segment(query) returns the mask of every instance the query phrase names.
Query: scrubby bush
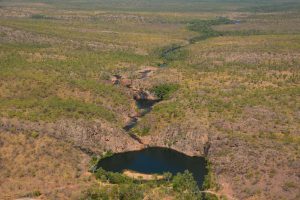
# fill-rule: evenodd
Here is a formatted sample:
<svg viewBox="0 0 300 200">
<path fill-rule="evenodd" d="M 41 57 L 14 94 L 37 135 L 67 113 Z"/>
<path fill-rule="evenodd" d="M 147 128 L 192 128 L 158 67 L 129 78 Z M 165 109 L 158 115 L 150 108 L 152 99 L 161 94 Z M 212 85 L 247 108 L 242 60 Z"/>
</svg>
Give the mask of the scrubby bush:
<svg viewBox="0 0 300 200">
<path fill-rule="evenodd" d="M 94 186 L 90 188 L 82 195 L 81 200 L 142 200 L 144 197 L 143 190 L 140 185 L 139 185 L 131 183 L 129 184 L 124 184 L 104 187 Z"/>
<path fill-rule="evenodd" d="M 34 131 L 32 131 L 30 135 L 31 137 L 35 139 L 38 138 L 39 134 L 38 132 Z"/>
<path fill-rule="evenodd" d="M 156 106 L 153 110 L 153 112 L 157 117 L 158 120 L 161 120 L 168 121 L 172 119 L 181 119 L 185 114 L 182 109 L 182 105 L 180 103 L 176 102 L 170 102 L 162 104 Z"/>
<path fill-rule="evenodd" d="M 119 199 L 122 200 L 142 200 L 144 197 L 143 191 L 140 185 L 134 184 L 125 184 L 127 185 L 122 185 L 120 186 L 120 190 Z"/>
<path fill-rule="evenodd" d="M 166 173 L 163 173 L 164 178 L 168 183 L 170 181 L 173 175 L 171 174 L 173 173 L 168 172 L 164 172 Z"/>
<path fill-rule="evenodd" d="M 224 24 L 229 24 L 233 23 L 233 21 L 227 18 L 221 17 L 216 19 L 210 20 L 195 20 L 188 23 L 188 29 L 195 32 L 197 32 L 201 35 L 192 38 L 190 39 L 190 43 L 194 43 L 198 41 L 204 40 L 209 38 L 212 37 L 222 36 L 223 34 L 222 32 L 214 30 L 212 27 L 212 26 Z"/>
<path fill-rule="evenodd" d="M 25 195 L 25 197 L 37 197 L 41 196 L 42 193 L 40 191 L 36 190 L 36 191 L 31 192 Z"/>
<path fill-rule="evenodd" d="M 109 172 L 104 170 L 104 169 L 101 168 L 97 170 L 95 174 L 96 178 L 101 180 L 104 181 L 108 181 L 113 184 L 119 184 L 128 183 L 132 183 L 133 181 L 133 180 L 119 173 L 115 172 Z"/>
<path fill-rule="evenodd" d="M 154 56 L 156 56 L 163 60 L 165 64 L 169 62 L 176 61 L 184 60 L 188 55 L 188 51 L 185 49 L 183 49 L 184 45 L 176 44 L 172 44 L 161 48 L 156 49 L 154 53 Z"/>
<path fill-rule="evenodd" d="M 131 130 L 132 133 L 139 136 L 144 136 L 148 134 L 149 134 L 150 130 L 150 127 L 146 125 L 142 125 L 141 127 L 136 127 Z"/>
<path fill-rule="evenodd" d="M 195 180 L 194 179 L 192 174 L 186 170 L 184 173 L 179 173 L 173 178 L 172 183 L 174 191 L 178 193 L 178 198 L 181 199 L 201 200 L 202 198 L 201 192 L 200 191 Z"/>
<path fill-rule="evenodd" d="M 31 18 L 36 19 L 46 19 L 48 18 L 44 15 L 40 14 L 35 14 L 31 16 Z"/>
<path fill-rule="evenodd" d="M 83 200 L 109 200 L 109 196 L 107 192 L 103 189 L 97 188 L 93 188 L 89 190 L 88 190 L 82 199 Z"/>
<path fill-rule="evenodd" d="M 185 191 L 190 190 L 198 191 L 198 187 L 196 182 L 193 177 L 193 176 L 190 172 L 186 170 L 184 173 L 179 173 L 175 176 L 174 177 L 172 182 L 173 186 L 173 189 L 176 191 L 181 192 Z"/>
<path fill-rule="evenodd" d="M 209 189 L 218 189 L 218 185 L 216 183 L 214 175 L 212 171 L 210 163 L 208 163 L 207 166 L 207 170 L 208 172 L 204 179 L 204 183 L 203 183 L 202 187 L 204 190 Z"/>
<path fill-rule="evenodd" d="M 207 193 L 205 193 L 204 198 L 206 200 L 219 200 L 219 199 L 216 195 Z"/>
<path fill-rule="evenodd" d="M 177 90 L 178 90 L 179 86 L 176 84 L 172 84 L 167 83 L 159 85 L 158 85 L 152 88 L 151 90 L 157 97 L 161 99 L 165 99 L 169 97 L 171 94 Z"/>
<path fill-rule="evenodd" d="M 120 195 L 119 190 L 119 186 L 107 186 L 99 187 L 99 185 L 95 185 L 87 190 L 88 191 L 85 191 L 80 199 L 83 200 L 118 200 L 120 199 L 119 196 Z"/>
</svg>

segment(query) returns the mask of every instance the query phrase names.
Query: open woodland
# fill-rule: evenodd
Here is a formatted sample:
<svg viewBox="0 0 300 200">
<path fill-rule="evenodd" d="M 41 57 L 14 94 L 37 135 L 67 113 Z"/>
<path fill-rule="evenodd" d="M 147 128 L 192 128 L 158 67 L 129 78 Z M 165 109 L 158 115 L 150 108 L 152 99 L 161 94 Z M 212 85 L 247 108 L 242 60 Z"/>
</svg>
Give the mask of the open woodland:
<svg viewBox="0 0 300 200">
<path fill-rule="evenodd" d="M 156 200 L 187 199 L 296 200 L 300 198 L 300 2 L 296 0 L 83 0 L 0 0 L 0 199 L 32 198 L 37 199 L 93 199 Z M 165 180 L 137 181 L 120 174 L 100 170 L 93 174 L 90 170 L 97 160 L 107 154 L 139 149 L 144 145 L 169 147 L 190 155 L 206 156 L 209 172 L 202 188 L 198 188 L 187 172 Z M 147 114 L 141 115 L 135 101 L 135 97 L 146 91 L 160 100 Z M 136 126 L 128 131 L 122 130 L 134 115 L 139 117 Z M 122 77 L 117 84 L 112 84 L 116 76 Z"/>
</svg>

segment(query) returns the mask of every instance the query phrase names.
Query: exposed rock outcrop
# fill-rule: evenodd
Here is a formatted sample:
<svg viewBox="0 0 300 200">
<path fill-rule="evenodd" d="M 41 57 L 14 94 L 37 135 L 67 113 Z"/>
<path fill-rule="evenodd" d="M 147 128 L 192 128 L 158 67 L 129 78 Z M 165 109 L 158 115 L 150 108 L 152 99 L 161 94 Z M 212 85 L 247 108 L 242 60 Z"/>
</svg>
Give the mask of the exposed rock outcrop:
<svg viewBox="0 0 300 200">
<path fill-rule="evenodd" d="M 156 101 L 154 100 L 159 100 L 159 98 L 158 98 L 153 94 L 149 91 L 144 89 L 137 89 L 139 90 L 135 91 L 134 95 L 134 99 L 137 100 L 151 100 Z"/>
<path fill-rule="evenodd" d="M 164 130 L 159 133 L 159 134 L 142 137 L 143 144 L 147 144 L 150 146 L 168 147 L 183 153 L 190 156 L 205 156 L 208 142 L 208 132 L 206 128 L 201 126 L 197 126 L 189 127 L 183 124 L 173 124 L 169 126 Z"/>
<path fill-rule="evenodd" d="M 5 130 L 10 132 L 19 131 L 28 131 L 26 132 L 34 131 L 40 134 L 47 134 L 53 137 L 70 142 L 75 146 L 85 152 L 89 154 L 99 154 L 104 151 L 111 150 L 114 152 L 120 152 L 140 149 L 144 146 L 134 140 L 127 134 L 117 127 L 113 127 L 105 121 L 94 121 L 90 122 L 82 120 L 60 120 L 54 123 L 38 122 L 22 121 L 15 119 L 8 119 L 2 118 L 0 121 L 0 129 Z"/>
</svg>

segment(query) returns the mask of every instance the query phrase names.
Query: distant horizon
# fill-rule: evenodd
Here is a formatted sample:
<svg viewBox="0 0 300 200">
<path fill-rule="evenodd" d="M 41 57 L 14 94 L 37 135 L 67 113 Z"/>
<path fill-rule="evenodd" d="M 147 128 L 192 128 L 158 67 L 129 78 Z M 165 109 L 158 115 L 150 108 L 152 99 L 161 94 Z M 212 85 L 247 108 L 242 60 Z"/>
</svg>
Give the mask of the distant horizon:
<svg viewBox="0 0 300 200">
<path fill-rule="evenodd" d="M 124 11 L 149 12 L 212 12 L 210 11 L 228 12 L 232 11 L 239 12 L 247 12 L 251 11 L 260 12 L 292 11 L 300 9 L 300 2 L 296 0 L 259 0 L 261 1 L 253 0 L 181 0 L 134 0 L 21 0 L 1 0 L 0 5 L 6 5 L 13 4 L 21 6 L 27 4 L 44 3 L 58 8 L 67 9 L 101 10 Z"/>
</svg>

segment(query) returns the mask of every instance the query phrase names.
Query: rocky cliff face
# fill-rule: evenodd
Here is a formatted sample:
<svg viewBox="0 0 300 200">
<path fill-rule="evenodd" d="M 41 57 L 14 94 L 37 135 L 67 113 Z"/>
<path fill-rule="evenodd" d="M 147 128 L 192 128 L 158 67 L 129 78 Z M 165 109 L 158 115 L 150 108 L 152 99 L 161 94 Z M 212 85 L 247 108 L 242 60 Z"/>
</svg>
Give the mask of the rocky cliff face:
<svg viewBox="0 0 300 200">
<path fill-rule="evenodd" d="M 61 140 L 69 142 L 86 153 L 91 155 L 94 154 L 101 154 L 102 152 L 110 150 L 114 152 L 120 152 L 136 150 L 148 147 L 149 146 L 168 147 L 184 153 L 191 156 L 202 156 L 206 154 L 205 149 L 209 143 L 207 130 L 202 126 L 187 127 L 181 124 L 171 125 L 169 126 L 159 134 L 146 136 L 140 138 L 143 144 L 140 143 L 131 137 L 124 131 L 117 127 L 113 127 L 105 121 L 90 121 L 90 122 L 82 120 L 61 120 L 54 123 L 38 122 L 22 121 L 15 119 L 10 119 L 2 118 L 0 121 L 0 129 L 4 131 L 8 131 L 12 133 L 16 131 L 36 132 L 39 134 L 45 134 Z"/>
<path fill-rule="evenodd" d="M 72 143 L 76 147 L 80 149 L 89 154 L 99 154 L 106 151 L 110 150 L 114 152 L 120 152 L 139 149 L 144 146 L 134 140 L 127 134 L 120 129 L 111 125 L 104 121 L 65 120 L 60 120 L 54 123 L 38 122 L 21 121 L 16 119 L 8 119 L 2 118 L 0 121 L 0 129 L 12 132 L 17 131 L 23 131 L 30 132 L 34 131 L 40 134 L 46 134 L 59 139 Z"/>
<path fill-rule="evenodd" d="M 143 137 L 142 138 L 143 143 L 152 146 L 168 147 L 183 153 L 190 156 L 203 156 L 207 153 L 206 150 L 209 144 L 208 132 L 206 128 L 199 125 L 189 126 L 185 124 L 172 124 L 157 134 Z"/>
</svg>

